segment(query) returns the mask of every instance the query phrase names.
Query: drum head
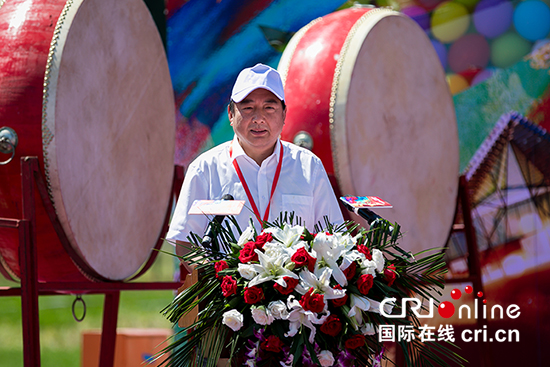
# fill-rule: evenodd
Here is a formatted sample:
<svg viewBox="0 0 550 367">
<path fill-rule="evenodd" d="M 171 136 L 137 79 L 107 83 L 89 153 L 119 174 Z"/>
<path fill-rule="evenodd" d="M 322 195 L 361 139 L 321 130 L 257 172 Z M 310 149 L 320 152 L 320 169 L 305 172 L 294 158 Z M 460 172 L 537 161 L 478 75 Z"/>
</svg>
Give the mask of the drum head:
<svg viewBox="0 0 550 367">
<path fill-rule="evenodd" d="M 46 72 L 42 124 L 45 171 L 56 212 L 67 235 L 79 258 L 102 277 L 115 280 L 127 279 L 144 264 L 160 236 L 170 197 L 173 169 L 174 137 L 174 102 L 165 51 L 149 11 L 141 0 L 77 0 L 67 3 L 58 22 L 58 33 L 52 41 Z"/>
<path fill-rule="evenodd" d="M 458 138 L 456 120 L 453 103 L 439 59 L 428 38 L 413 20 L 399 14 L 380 12 L 367 15 L 351 36 L 348 48 L 341 55 L 341 73 L 335 81 L 336 87 L 332 135 L 335 169 L 342 191 L 349 194 L 378 196 L 392 203 L 395 208 L 378 211 L 380 215 L 401 225 L 405 234 L 402 243 L 407 250 L 418 251 L 432 247 L 440 247 L 444 245 L 452 224 L 455 211 L 459 169 Z"/>
</svg>

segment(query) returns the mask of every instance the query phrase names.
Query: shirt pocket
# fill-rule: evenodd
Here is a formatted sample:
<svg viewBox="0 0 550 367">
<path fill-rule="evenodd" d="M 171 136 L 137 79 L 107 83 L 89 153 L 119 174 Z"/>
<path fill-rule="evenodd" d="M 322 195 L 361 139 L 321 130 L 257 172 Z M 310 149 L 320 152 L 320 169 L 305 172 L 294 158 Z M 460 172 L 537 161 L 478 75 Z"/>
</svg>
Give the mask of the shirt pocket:
<svg viewBox="0 0 550 367">
<path fill-rule="evenodd" d="M 314 217 L 313 214 L 313 196 L 293 195 L 283 194 L 282 197 L 283 210 L 289 213 L 294 212 L 297 217 L 301 218 L 302 222 L 302 225 L 311 225 L 314 223 L 311 223 Z"/>
</svg>

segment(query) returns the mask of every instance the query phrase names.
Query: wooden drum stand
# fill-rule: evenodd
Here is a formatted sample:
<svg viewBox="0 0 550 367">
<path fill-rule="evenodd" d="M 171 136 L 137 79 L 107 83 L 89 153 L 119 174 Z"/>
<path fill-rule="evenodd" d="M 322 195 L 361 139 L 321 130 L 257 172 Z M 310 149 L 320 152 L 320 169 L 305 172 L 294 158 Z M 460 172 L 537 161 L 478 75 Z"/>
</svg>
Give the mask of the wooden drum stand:
<svg viewBox="0 0 550 367">
<path fill-rule="evenodd" d="M 18 219 L 8 218 L 0 218 L 0 227 L 17 229 L 19 234 L 19 259 L 21 271 L 21 280 L 20 287 L 0 287 L 0 296 L 21 296 L 24 367 L 40 367 L 40 349 L 38 297 L 42 295 L 93 294 L 105 294 L 101 339 L 99 367 L 112 367 L 114 362 L 120 292 L 124 290 L 175 290 L 181 286 L 181 282 L 131 282 L 39 282 L 37 268 L 38 264 L 37 253 L 37 243 L 35 209 L 35 184 L 57 234 L 61 241 L 67 241 L 47 192 L 44 178 L 39 169 L 38 158 L 34 157 L 21 157 L 22 192 L 22 218 Z M 177 191 L 183 182 L 183 168 L 176 166 L 176 171 L 174 176 L 173 191 Z M 140 271 L 131 280 L 137 278 L 147 271 L 154 261 L 158 252 L 154 250 L 149 259 Z M 164 234 L 167 229 L 171 206 L 169 206 L 164 226 Z M 161 239 L 155 248 L 160 248 Z"/>
</svg>

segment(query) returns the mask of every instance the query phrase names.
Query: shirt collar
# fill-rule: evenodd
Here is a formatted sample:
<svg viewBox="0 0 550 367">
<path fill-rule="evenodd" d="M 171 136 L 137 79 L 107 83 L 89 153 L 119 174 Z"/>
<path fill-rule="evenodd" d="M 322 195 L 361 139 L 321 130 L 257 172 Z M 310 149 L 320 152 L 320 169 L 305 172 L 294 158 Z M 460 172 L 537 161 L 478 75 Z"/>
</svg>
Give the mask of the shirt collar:
<svg viewBox="0 0 550 367">
<path fill-rule="evenodd" d="M 238 141 L 237 136 L 235 135 L 231 143 L 232 149 L 231 162 L 235 159 L 240 156 L 244 156 L 253 161 L 244 151 L 242 147 Z M 275 162 L 279 163 L 278 162 L 280 158 L 280 156 L 281 142 L 278 138 L 275 145 L 274 152 L 270 156 L 265 159 L 269 160 L 273 157 L 275 157 Z"/>
</svg>

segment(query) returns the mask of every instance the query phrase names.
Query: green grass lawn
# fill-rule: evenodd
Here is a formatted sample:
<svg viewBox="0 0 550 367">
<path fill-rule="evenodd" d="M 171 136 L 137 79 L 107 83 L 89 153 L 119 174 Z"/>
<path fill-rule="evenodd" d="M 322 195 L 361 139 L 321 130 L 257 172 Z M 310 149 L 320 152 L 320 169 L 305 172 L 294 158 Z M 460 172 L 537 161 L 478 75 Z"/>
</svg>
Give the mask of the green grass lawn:
<svg viewBox="0 0 550 367">
<path fill-rule="evenodd" d="M 84 330 L 100 329 L 102 325 L 104 295 L 82 295 L 87 307 L 86 318 L 81 322 L 77 322 L 73 319 L 71 308 L 75 296 L 67 295 L 39 296 L 40 325 L 41 367 L 79 367 L 81 363 L 81 335 Z M 122 291 L 120 300 L 118 320 L 118 327 L 125 328 L 169 328 L 173 326 L 159 313 L 173 298 L 173 291 Z M 23 367 L 23 360 L 21 314 L 21 301 L 19 297 L 0 297 L 0 367 Z M 138 282 L 155 281 L 172 281 L 173 274 L 175 267 L 173 257 L 161 253 L 152 267 Z M 0 276 L 0 286 L 18 286 L 18 284 L 6 280 Z M 165 245 L 163 249 L 173 252 L 173 246 Z M 77 315 L 81 314 L 82 308 L 77 308 Z"/>
</svg>

